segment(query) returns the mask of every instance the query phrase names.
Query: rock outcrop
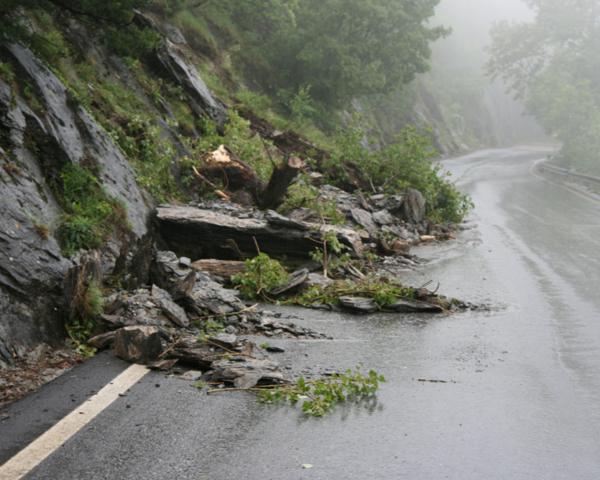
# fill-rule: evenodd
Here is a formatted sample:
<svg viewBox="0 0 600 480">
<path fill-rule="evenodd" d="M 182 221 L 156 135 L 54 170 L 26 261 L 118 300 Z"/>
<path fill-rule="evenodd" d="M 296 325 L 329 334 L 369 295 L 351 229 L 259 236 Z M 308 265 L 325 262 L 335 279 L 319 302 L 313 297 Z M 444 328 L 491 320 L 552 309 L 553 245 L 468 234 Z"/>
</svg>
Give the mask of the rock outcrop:
<svg viewBox="0 0 600 480">
<path fill-rule="evenodd" d="M 10 59 L 33 89 L 39 104 L 35 110 L 7 84 L 0 79 L 0 280 L 0 361 L 5 360 L 42 341 L 57 341 L 64 335 L 62 308 L 62 283 L 67 271 L 74 263 L 71 259 L 65 258 L 52 234 L 63 214 L 55 189 L 62 168 L 68 164 L 92 165 L 98 172 L 98 178 L 105 191 L 123 205 L 131 231 L 131 238 L 109 241 L 107 254 L 103 256 L 108 271 L 113 267 L 126 242 L 147 232 L 147 222 L 152 206 L 148 196 L 138 185 L 133 170 L 125 157 L 109 136 L 86 111 L 74 103 L 62 82 L 25 47 L 13 44 L 2 48 L 2 55 Z"/>
<path fill-rule="evenodd" d="M 274 212 L 266 214 L 262 212 L 227 203 L 216 202 L 199 206 L 160 205 L 157 210 L 156 217 L 158 232 L 168 248 L 180 254 L 195 259 L 207 258 L 236 259 L 256 256 L 258 246 L 264 252 L 274 256 L 307 259 L 311 251 L 322 242 L 323 234 L 329 231 L 333 231 L 354 255 L 361 255 L 363 251 L 362 241 L 359 236 L 353 229 L 329 225 L 322 225 L 293 221 Z"/>
</svg>

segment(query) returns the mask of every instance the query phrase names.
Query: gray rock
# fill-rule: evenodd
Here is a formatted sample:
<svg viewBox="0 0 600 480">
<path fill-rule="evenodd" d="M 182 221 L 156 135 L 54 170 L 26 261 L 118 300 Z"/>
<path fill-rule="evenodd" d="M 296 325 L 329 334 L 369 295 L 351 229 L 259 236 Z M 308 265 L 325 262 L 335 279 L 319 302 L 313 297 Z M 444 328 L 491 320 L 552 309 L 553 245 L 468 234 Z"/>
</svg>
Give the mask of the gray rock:
<svg viewBox="0 0 600 480">
<path fill-rule="evenodd" d="M 210 344 L 218 346 L 228 350 L 232 350 L 236 349 L 239 345 L 238 339 L 236 335 L 232 334 L 221 333 L 219 334 L 210 336 L 208 339 Z"/>
<path fill-rule="evenodd" d="M 252 388 L 260 384 L 267 385 L 283 384 L 286 380 L 278 365 L 274 362 L 264 359 L 257 359 L 246 357 L 235 357 L 219 360 L 213 363 L 212 370 L 207 377 L 210 381 L 221 382 L 227 385 L 232 385 L 237 388 Z"/>
<path fill-rule="evenodd" d="M 168 292 L 159 288 L 155 284 L 152 287 L 152 296 L 154 301 L 161 309 L 164 314 L 176 325 L 182 327 L 188 327 L 190 322 L 184 309 L 174 302 Z"/>
<path fill-rule="evenodd" d="M 306 269 L 301 269 L 291 274 L 289 281 L 285 284 L 271 290 L 269 293 L 275 297 L 280 296 L 284 294 L 289 293 L 300 288 L 307 282 L 309 275 L 309 271 Z"/>
<path fill-rule="evenodd" d="M 156 215 L 158 230 L 166 245 L 173 250 L 194 258 L 239 258 L 240 253 L 251 256 L 256 255 L 256 241 L 261 251 L 273 256 L 286 256 L 290 258 L 307 258 L 315 247 L 315 242 L 322 241 L 323 234 L 329 232 L 336 233 L 340 241 L 350 247 L 351 252 L 360 257 L 364 249 L 360 237 L 353 229 L 330 225 L 310 224 L 298 228 L 295 222 L 293 227 L 275 226 L 269 223 L 261 212 L 230 206 L 233 211 L 226 211 L 215 204 L 200 207 L 175 205 L 162 205 L 157 208 Z"/>
<path fill-rule="evenodd" d="M 140 236 L 146 233 L 148 220 L 151 208 L 136 181 L 135 173 L 120 149 L 107 134 L 83 108 L 75 109 L 71 106 L 67 89 L 57 77 L 25 47 L 13 43 L 9 49 L 14 58 L 27 73 L 40 91 L 47 111 L 43 119 L 43 134 L 51 138 L 57 148 L 59 157 L 53 160 L 80 164 L 83 160 L 95 162 L 103 167 L 100 171 L 100 178 L 106 191 L 112 196 L 122 201 L 126 208 L 129 221 L 135 233 Z M 43 137 L 38 140 L 44 142 Z"/>
<path fill-rule="evenodd" d="M 374 221 L 378 224 L 383 226 L 384 225 L 389 225 L 393 224 L 396 220 L 388 210 L 382 210 L 375 212 L 372 216 Z"/>
<path fill-rule="evenodd" d="M 111 296 L 106 303 L 105 312 L 102 318 L 111 328 L 118 326 L 133 326 L 140 325 L 155 326 L 170 329 L 177 327 L 189 327 L 189 319 L 184 309 L 174 302 L 168 292 L 154 285 L 151 290 L 146 288 L 139 289 L 132 292 L 120 292 Z"/>
<path fill-rule="evenodd" d="M 426 212 L 426 202 L 422 193 L 414 189 L 408 189 L 406 194 L 402 209 L 402 215 L 405 221 L 412 223 L 419 223 L 424 220 Z"/>
<path fill-rule="evenodd" d="M 310 273 L 306 283 L 307 287 L 316 286 L 325 287 L 330 285 L 334 282 L 332 279 L 328 278 L 321 274 L 317 273 Z"/>
<path fill-rule="evenodd" d="M 373 299 L 369 298 L 359 297 L 343 296 L 339 298 L 340 304 L 342 308 L 356 313 L 366 314 L 371 313 L 378 311 L 378 307 L 376 303 Z"/>
<path fill-rule="evenodd" d="M 220 315 L 225 315 L 243 311 L 246 307 L 245 303 L 240 299 L 239 294 L 236 290 L 227 289 L 211 279 L 208 275 L 198 272 L 196 282 L 189 297 L 189 302 L 185 302 L 193 311 L 200 315 L 204 315 L 207 311 L 213 314 Z"/>
<path fill-rule="evenodd" d="M 387 196 L 384 194 L 378 194 L 370 196 L 370 200 L 375 206 L 379 208 L 383 208 L 386 206 L 386 202 Z"/>
<path fill-rule="evenodd" d="M 188 257 L 181 257 L 179 260 L 179 265 L 183 267 L 191 268 L 192 264 L 192 262 L 190 258 Z"/>
<path fill-rule="evenodd" d="M 202 117 L 207 115 L 216 122 L 219 126 L 223 127 L 226 122 L 228 117 L 226 109 L 221 103 L 217 101 L 208 88 L 193 64 L 185 59 L 183 55 L 172 41 L 166 39 L 163 46 L 158 50 L 157 55 L 158 60 L 175 81 L 184 87 L 191 98 L 190 106 L 197 115 Z"/>
<path fill-rule="evenodd" d="M 181 363 L 203 371 L 209 370 L 215 361 L 222 358 L 222 351 L 216 351 L 215 347 L 210 345 L 205 342 L 200 342 L 194 337 L 191 336 L 178 340 L 169 353 L 169 356 L 176 359 Z"/>
<path fill-rule="evenodd" d="M 387 310 L 400 313 L 443 313 L 443 309 L 441 306 L 424 302 L 417 301 L 403 300 L 399 300 L 385 308 Z"/>
<path fill-rule="evenodd" d="M 359 225 L 363 227 L 372 237 L 376 236 L 378 228 L 373 219 L 373 216 L 367 211 L 363 209 L 359 208 L 351 208 L 350 211 L 350 215 L 353 220 Z"/>
<path fill-rule="evenodd" d="M 121 202 L 126 209 L 129 223 L 135 235 L 140 236 L 147 232 L 146 223 L 151 209 L 145 193 L 137 184 L 134 173 L 126 158 L 108 135 L 86 111 L 74 105 L 66 88 L 56 76 L 25 47 L 14 44 L 6 47 L 5 51 L 19 67 L 19 82 L 30 82 L 43 107 L 35 113 L 20 96 L 0 79 L 0 134 L 3 162 L 9 161 L 0 172 L 0 284 L 0 341 L 5 349 L 16 354 L 40 342 L 59 342 L 64 334 L 64 317 L 62 291 L 62 282 L 68 269 L 73 266 L 73 262 L 63 256 L 53 234 L 63 213 L 49 185 L 58 176 L 65 165 L 89 162 L 99 165 L 99 179 L 107 193 Z M 112 271 L 121 250 L 125 253 L 125 244 L 134 238 L 116 241 L 102 256 L 102 272 Z"/>
<path fill-rule="evenodd" d="M 166 35 L 169 40 L 173 43 L 177 45 L 186 45 L 187 41 L 180 29 L 169 23 L 165 23 L 163 27 Z"/>
<path fill-rule="evenodd" d="M 400 195 L 390 195 L 385 198 L 384 204 L 385 208 L 394 214 L 400 214 L 405 201 L 404 197 Z"/>
<path fill-rule="evenodd" d="M 116 356 L 128 362 L 146 364 L 154 361 L 158 359 L 165 349 L 166 345 L 158 328 L 151 326 L 132 326 L 119 329 L 115 334 L 114 343 L 113 348 Z"/>
<path fill-rule="evenodd" d="M 174 300 L 178 301 L 182 298 L 189 296 L 196 282 L 196 274 L 192 269 L 181 264 L 177 256 L 174 252 L 166 251 L 158 251 L 156 255 L 155 259 L 150 269 L 150 278 L 152 282 L 170 293 Z"/>
<path fill-rule="evenodd" d="M 279 226 L 287 228 L 291 228 L 301 230 L 307 230 L 310 228 L 306 223 L 294 220 L 288 217 L 282 215 L 272 210 L 268 210 L 265 214 L 265 218 L 269 224 L 275 226 Z"/>
</svg>

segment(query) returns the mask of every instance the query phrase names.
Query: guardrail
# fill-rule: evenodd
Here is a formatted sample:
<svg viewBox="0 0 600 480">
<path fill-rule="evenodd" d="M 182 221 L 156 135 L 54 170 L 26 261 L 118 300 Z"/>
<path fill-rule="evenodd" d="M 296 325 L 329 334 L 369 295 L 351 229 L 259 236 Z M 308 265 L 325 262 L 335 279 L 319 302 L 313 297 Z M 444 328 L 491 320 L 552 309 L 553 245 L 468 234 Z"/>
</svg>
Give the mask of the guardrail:
<svg viewBox="0 0 600 480">
<path fill-rule="evenodd" d="M 571 169 L 569 169 L 550 164 L 545 162 L 541 162 L 537 167 L 541 170 L 545 170 L 551 173 L 564 176 L 570 177 L 581 180 L 600 185 L 600 177 L 582 174 L 576 172 Z"/>
</svg>

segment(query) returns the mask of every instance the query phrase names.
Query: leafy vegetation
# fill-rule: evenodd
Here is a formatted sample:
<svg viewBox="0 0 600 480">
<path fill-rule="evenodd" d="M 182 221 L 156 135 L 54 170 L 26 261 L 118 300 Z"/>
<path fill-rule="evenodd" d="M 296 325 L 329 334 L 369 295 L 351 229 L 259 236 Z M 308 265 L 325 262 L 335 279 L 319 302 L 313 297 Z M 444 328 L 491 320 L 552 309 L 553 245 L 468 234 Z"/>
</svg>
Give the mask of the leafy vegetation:
<svg viewBox="0 0 600 480">
<path fill-rule="evenodd" d="M 339 306 L 339 298 L 345 296 L 352 296 L 370 298 L 374 300 L 380 309 L 384 309 L 398 300 L 404 299 L 411 300 L 415 298 L 415 290 L 411 287 L 406 287 L 384 279 L 368 277 L 360 281 L 344 280 L 338 280 L 326 286 L 316 285 L 312 286 L 307 290 L 301 294 L 288 300 L 288 303 L 304 306 L 326 305 L 335 306 Z"/>
<path fill-rule="evenodd" d="M 322 417 L 333 410 L 337 404 L 352 401 L 356 402 L 374 397 L 379 388 L 380 384 L 386 381 L 385 377 L 371 369 L 367 374 L 363 374 L 360 367 L 349 369 L 344 373 L 316 380 L 307 380 L 302 377 L 294 384 L 268 389 L 260 389 L 258 393 L 260 401 L 267 404 L 276 404 L 287 403 L 295 405 L 302 400 L 301 409 L 305 415 L 315 417 Z"/>
<path fill-rule="evenodd" d="M 87 357 L 94 354 L 95 350 L 86 344 L 97 325 L 96 320 L 98 316 L 102 313 L 104 305 L 104 300 L 103 293 L 99 285 L 95 281 L 91 281 L 87 286 L 84 286 L 77 301 L 77 307 L 66 324 L 67 333 L 79 352 Z"/>
<path fill-rule="evenodd" d="M 356 96 L 389 90 L 399 84 L 410 82 L 416 74 L 426 70 L 429 53 L 429 43 L 446 33 L 444 29 L 427 25 L 427 21 L 433 14 L 437 0 L 415 2 L 407 0 L 308 0 L 300 2 L 291 2 L 279 0 L 231 0 L 212 4 L 213 16 L 230 18 L 236 27 L 240 43 L 244 46 L 237 55 L 248 76 L 265 88 L 289 93 L 285 97 L 304 96 L 308 92 L 320 104 L 339 105 Z"/>
<path fill-rule="evenodd" d="M 311 254 L 311 258 L 322 265 L 323 269 L 323 275 L 328 278 L 329 272 L 337 269 L 351 262 L 351 257 L 349 253 L 347 253 L 348 247 L 341 243 L 337 235 L 333 230 L 325 233 L 321 246 L 317 247 Z"/>
<path fill-rule="evenodd" d="M 396 193 L 411 187 L 422 192 L 427 202 L 428 215 L 432 220 L 441 221 L 460 222 L 468 213 L 472 207 L 472 202 L 468 196 L 458 191 L 454 185 L 449 182 L 449 174 L 442 173 L 439 167 L 432 164 L 432 160 L 437 154 L 431 143 L 430 137 L 409 125 L 401 131 L 395 142 L 379 150 L 368 149 L 363 143 L 364 136 L 359 129 L 351 129 L 341 132 L 338 136 L 335 150 L 325 167 L 326 172 L 344 172 L 344 164 L 352 164 L 359 173 L 364 187 L 378 188 L 386 193 Z M 338 175 L 328 178 L 332 182 L 348 182 L 349 178 Z"/>
<path fill-rule="evenodd" d="M 527 2 L 535 12 L 535 19 L 531 22 L 515 24 L 503 23 L 495 29 L 491 60 L 489 66 L 490 73 L 505 80 L 512 88 L 516 95 L 524 100 L 528 108 L 549 133 L 556 135 L 563 145 L 560 156 L 562 162 L 583 171 L 600 174 L 600 60 L 597 54 L 600 37 L 600 12 L 596 0 L 528 0 Z"/>
<path fill-rule="evenodd" d="M 112 232 L 116 229 L 127 229 L 126 214 L 122 205 L 108 196 L 101 186 L 97 178 L 90 170 L 78 165 L 68 164 L 60 173 L 61 183 L 59 190 L 59 196 L 65 213 L 56 231 L 56 237 L 65 255 L 70 256 L 80 249 L 91 249 L 101 247 Z"/>
<path fill-rule="evenodd" d="M 238 289 L 244 297 L 251 300 L 268 298 L 268 292 L 273 289 L 283 284 L 288 280 L 289 276 L 287 272 L 280 262 L 270 258 L 266 253 L 261 253 L 252 259 L 246 260 L 245 265 L 246 267 L 244 272 L 232 277 L 232 282 Z"/>
<path fill-rule="evenodd" d="M 319 198 L 319 191 L 315 186 L 311 185 L 310 179 L 303 173 L 296 182 L 289 187 L 285 201 L 279 209 L 281 213 L 286 214 L 298 208 L 306 208 L 313 211 L 318 216 L 322 223 L 327 223 L 335 225 L 344 223 L 345 217 L 337 208 L 335 201 L 331 200 L 323 200 Z"/>
</svg>

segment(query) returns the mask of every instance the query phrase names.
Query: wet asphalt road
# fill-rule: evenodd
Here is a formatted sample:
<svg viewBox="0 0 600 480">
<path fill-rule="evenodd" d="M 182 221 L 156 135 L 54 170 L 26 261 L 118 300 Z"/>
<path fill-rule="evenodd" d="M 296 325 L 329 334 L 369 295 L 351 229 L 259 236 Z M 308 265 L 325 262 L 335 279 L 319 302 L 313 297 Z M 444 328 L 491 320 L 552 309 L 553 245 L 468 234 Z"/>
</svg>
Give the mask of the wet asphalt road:
<svg viewBox="0 0 600 480">
<path fill-rule="evenodd" d="M 281 360 L 299 367 L 349 367 L 361 362 L 384 373 L 389 379 L 380 392 L 377 404 L 343 407 L 323 420 L 305 420 L 294 410 L 259 405 L 250 394 L 206 396 L 184 382 L 151 373 L 31 473 L 28 479 L 209 479 L 214 480 L 321 479 L 600 479 L 600 204 L 531 174 L 531 166 L 546 152 L 516 149 L 484 151 L 445 162 L 463 188 L 473 195 L 477 207 L 468 226 L 457 241 L 435 248 L 422 248 L 418 253 L 430 260 L 422 272 L 406 274 L 416 284 L 439 279 L 442 293 L 492 305 L 489 312 L 470 312 L 451 316 L 417 317 L 402 315 L 364 318 L 299 310 L 303 323 L 332 335 L 336 341 L 269 341 L 287 349 Z M 417 379 L 445 380 L 449 383 L 423 383 Z M 304 471 L 301 464 L 311 464 L 315 467 Z"/>
</svg>

